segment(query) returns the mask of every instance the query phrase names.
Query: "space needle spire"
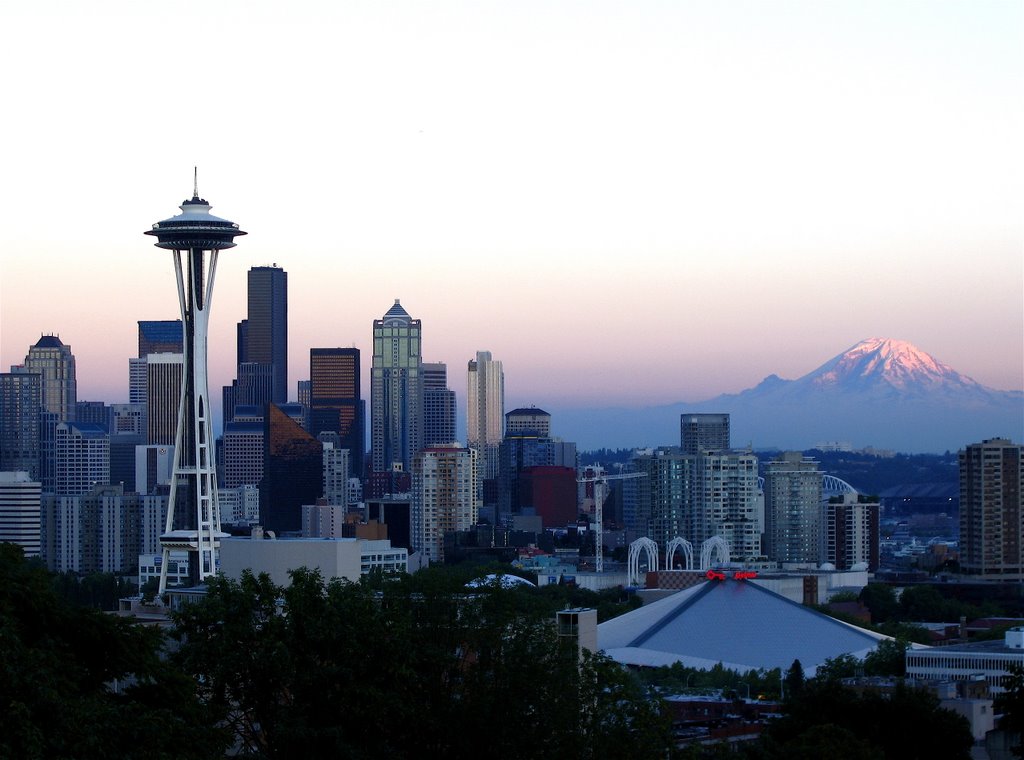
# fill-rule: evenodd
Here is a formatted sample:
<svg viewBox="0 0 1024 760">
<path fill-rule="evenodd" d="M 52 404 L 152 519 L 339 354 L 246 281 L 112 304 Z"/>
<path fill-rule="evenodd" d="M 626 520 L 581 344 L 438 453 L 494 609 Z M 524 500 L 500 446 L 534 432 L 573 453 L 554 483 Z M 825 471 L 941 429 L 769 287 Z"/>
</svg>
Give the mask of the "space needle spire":
<svg viewBox="0 0 1024 760">
<path fill-rule="evenodd" d="M 189 551 L 189 578 L 195 585 L 217 572 L 217 551 L 221 532 L 207 374 L 207 344 L 209 312 L 219 250 L 235 247 L 234 238 L 246 234 L 237 224 L 210 214 L 210 204 L 198 194 L 197 173 L 194 169 L 194 195 L 180 205 L 181 213 L 157 223 L 144 233 L 157 238 L 156 247 L 172 251 L 183 330 L 183 374 L 166 525 L 160 539 L 163 552 L 159 593 L 165 592 L 170 551 Z"/>
</svg>

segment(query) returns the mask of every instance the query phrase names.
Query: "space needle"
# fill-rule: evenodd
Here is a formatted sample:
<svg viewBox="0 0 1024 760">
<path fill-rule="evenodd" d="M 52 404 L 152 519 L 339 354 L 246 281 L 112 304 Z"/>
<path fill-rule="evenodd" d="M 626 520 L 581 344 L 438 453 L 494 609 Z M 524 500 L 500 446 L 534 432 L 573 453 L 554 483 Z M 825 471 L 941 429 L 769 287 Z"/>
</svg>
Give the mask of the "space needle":
<svg viewBox="0 0 1024 760">
<path fill-rule="evenodd" d="M 181 213 L 157 223 L 143 234 L 157 237 L 156 247 L 172 251 L 183 330 L 183 373 L 165 532 L 160 537 L 162 555 L 159 595 L 165 592 L 170 551 L 189 551 L 189 578 L 195 585 L 217 572 L 217 551 L 221 532 L 207 374 L 207 346 L 209 313 L 219 250 L 235 247 L 234 237 L 246 234 L 237 224 L 212 215 L 207 201 L 199 197 L 196 182 L 193 197 L 180 205 Z"/>
</svg>

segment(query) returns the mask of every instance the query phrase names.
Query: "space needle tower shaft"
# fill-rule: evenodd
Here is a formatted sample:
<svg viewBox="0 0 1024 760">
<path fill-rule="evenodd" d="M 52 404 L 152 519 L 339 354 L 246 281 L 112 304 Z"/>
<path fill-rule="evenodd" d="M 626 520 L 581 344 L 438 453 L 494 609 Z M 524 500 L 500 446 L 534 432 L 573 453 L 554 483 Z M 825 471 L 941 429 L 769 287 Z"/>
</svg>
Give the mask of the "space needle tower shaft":
<svg viewBox="0 0 1024 760">
<path fill-rule="evenodd" d="M 171 551 L 189 551 L 189 576 L 194 584 L 217 572 L 217 552 L 221 531 L 207 373 L 207 345 L 209 314 L 219 250 L 235 247 L 234 238 L 246 234 L 237 224 L 212 215 L 207 201 L 199 197 L 196 186 L 192 199 L 182 202 L 180 214 L 157 223 L 143 234 L 157 237 L 156 247 L 172 251 L 183 330 L 183 370 L 166 525 L 161 537 L 162 557 L 159 593 L 165 592 Z"/>
</svg>

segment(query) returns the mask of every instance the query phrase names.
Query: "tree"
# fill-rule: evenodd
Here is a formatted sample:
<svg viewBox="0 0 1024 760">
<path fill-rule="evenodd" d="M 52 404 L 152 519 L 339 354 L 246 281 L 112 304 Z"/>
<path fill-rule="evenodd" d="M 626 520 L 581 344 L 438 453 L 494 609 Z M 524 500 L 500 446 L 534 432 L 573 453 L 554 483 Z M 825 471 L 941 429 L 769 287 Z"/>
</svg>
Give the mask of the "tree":
<svg viewBox="0 0 1024 760">
<path fill-rule="evenodd" d="M 866 655 L 864 662 L 864 673 L 868 676 L 896 676 L 901 677 L 906 674 L 905 660 L 909 642 L 898 639 L 887 639 L 879 642 L 878 646 L 871 652 Z"/>
<path fill-rule="evenodd" d="M 754 756 L 766 758 L 886 758 L 941 757 L 953 760 L 968 760 L 973 739 L 966 719 L 940 707 L 938 699 L 928 689 L 899 686 L 888 696 L 870 693 L 860 696 L 836 683 L 815 678 L 808 682 L 799 697 L 787 701 L 785 715 L 767 726 Z M 855 738 L 844 745 L 843 739 Z"/>
<path fill-rule="evenodd" d="M 24 561 L 20 547 L 0 543 L 0 697 L 0 758 L 76 757 L 210 758 L 223 756 L 227 735 L 215 726 L 195 696 L 194 684 L 160 657 L 162 637 L 158 630 L 67 602 L 55 592 L 54 578 L 43 569 Z"/>
<path fill-rule="evenodd" d="M 860 594 L 860 601 L 870 610 L 873 623 L 882 623 L 894 617 L 899 612 L 899 603 L 891 586 L 879 583 L 869 583 L 862 590 Z"/>
<path fill-rule="evenodd" d="M 843 654 L 832 658 L 828 658 L 816 668 L 815 681 L 822 683 L 834 683 L 844 678 L 854 677 L 861 666 L 861 662 L 849 654 Z"/>
<path fill-rule="evenodd" d="M 486 746 L 488 754 L 592 757 L 619 748 L 624 756 L 639 747 L 646 754 L 661 754 L 671 745 L 667 719 L 634 676 L 603 657 L 591 655 L 580 661 L 574 646 L 567 650 L 558 638 L 545 602 L 539 596 L 493 586 L 454 591 L 450 574 L 429 572 L 400 578 L 376 588 L 334 580 L 326 584 L 317 572 L 296 571 L 288 588 L 276 587 L 266 575 L 243 574 L 241 580 L 212 579 L 206 599 L 183 609 L 176 619 L 180 648 L 174 659 L 200 684 L 203 702 L 233 733 L 242 754 L 256 757 L 303 756 L 472 756 Z"/>
<path fill-rule="evenodd" d="M 786 673 L 784 680 L 785 692 L 790 699 L 798 697 L 803 691 L 805 684 L 805 676 L 804 671 L 799 659 L 795 659 Z"/>
<path fill-rule="evenodd" d="M 908 587 L 902 592 L 899 602 L 901 619 L 913 621 L 940 622 L 959 619 L 961 605 L 947 601 L 933 586 L 926 585 Z"/>
<path fill-rule="evenodd" d="M 1024 737 L 1024 667 L 1014 664 L 1009 669 L 1010 673 L 1004 685 L 1005 691 L 997 696 L 995 702 L 995 711 L 1004 715 L 999 725 L 1003 730 L 1016 735 L 1015 744 L 1011 751 L 1015 757 L 1024 757 L 1024 746 L 1022 746 L 1022 737 Z"/>
</svg>

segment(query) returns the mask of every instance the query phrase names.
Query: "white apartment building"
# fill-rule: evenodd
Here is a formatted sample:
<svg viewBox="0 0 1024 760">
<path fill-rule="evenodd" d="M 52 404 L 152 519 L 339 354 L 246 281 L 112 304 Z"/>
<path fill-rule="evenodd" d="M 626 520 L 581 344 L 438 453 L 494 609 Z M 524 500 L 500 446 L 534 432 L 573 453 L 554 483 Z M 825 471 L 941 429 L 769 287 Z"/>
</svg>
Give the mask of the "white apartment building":
<svg viewBox="0 0 1024 760">
<path fill-rule="evenodd" d="M 480 503 L 478 485 L 478 454 L 475 449 L 462 447 L 457 444 L 422 449 L 414 458 L 412 474 L 411 539 L 413 550 L 421 552 L 426 560 L 432 562 L 443 561 L 444 535 L 448 532 L 469 530 L 477 521 Z"/>
<path fill-rule="evenodd" d="M 36 557 L 40 555 L 41 483 L 32 480 L 27 472 L 21 471 L 0 472 L 0 542 L 10 542 L 21 547 L 26 557 Z"/>
</svg>

